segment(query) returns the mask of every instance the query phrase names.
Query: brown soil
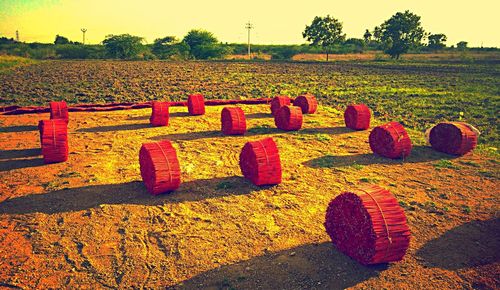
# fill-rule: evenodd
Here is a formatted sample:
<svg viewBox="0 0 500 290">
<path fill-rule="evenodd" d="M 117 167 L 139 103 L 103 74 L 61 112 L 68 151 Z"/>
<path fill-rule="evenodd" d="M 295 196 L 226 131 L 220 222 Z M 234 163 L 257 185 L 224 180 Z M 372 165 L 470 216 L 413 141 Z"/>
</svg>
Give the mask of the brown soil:
<svg viewBox="0 0 500 290">
<path fill-rule="evenodd" d="M 44 165 L 39 154 L 39 138 L 35 124 L 49 115 L 1 116 L 0 146 L 0 286 L 28 288 L 183 288 L 304 289 L 371 288 L 420 289 L 499 288 L 500 224 L 498 217 L 498 161 L 474 153 L 458 158 L 435 152 L 422 144 L 422 134 L 414 131 L 409 132 L 416 145 L 411 156 L 403 162 L 384 159 L 371 154 L 367 141 L 368 131 L 355 132 L 344 128 L 340 112 L 321 106 L 318 114 L 305 116 L 304 128 L 300 132 L 287 133 L 276 130 L 267 106 L 243 106 L 250 132 L 242 137 L 223 137 L 220 132 L 220 107 L 209 107 L 205 116 L 188 117 L 186 108 L 173 108 L 169 127 L 151 128 L 148 123 L 150 109 L 94 113 L 71 113 L 69 126 L 70 157 L 67 163 Z M 342 191 L 367 182 L 376 183 L 392 191 L 405 209 L 412 235 L 410 248 L 403 262 L 380 266 L 364 267 L 334 249 L 322 226 L 327 203 Z M 170 138 L 176 147 L 181 165 L 183 182 L 179 190 L 166 196 L 149 196 L 140 180 L 138 154 L 141 143 Z M 243 179 L 238 166 L 238 154 L 246 141 L 259 139 L 265 136 L 273 136 L 280 150 L 283 169 L 283 183 L 274 187 L 258 188 Z"/>
</svg>

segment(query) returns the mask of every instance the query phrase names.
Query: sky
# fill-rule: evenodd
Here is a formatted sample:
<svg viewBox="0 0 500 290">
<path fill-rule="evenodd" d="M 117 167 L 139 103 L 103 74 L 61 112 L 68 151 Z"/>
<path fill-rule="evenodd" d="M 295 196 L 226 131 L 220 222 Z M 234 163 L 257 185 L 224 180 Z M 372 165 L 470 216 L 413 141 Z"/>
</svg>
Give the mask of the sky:
<svg viewBox="0 0 500 290">
<path fill-rule="evenodd" d="M 306 25 L 310 24 L 315 16 L 323 16 L 330 15 L 340 20 L 348 37 L 362 38 L 366 28 L 372 30 L 396 13 L 408 10 L 420 16 L 422 25 L 427 32 L 447 34 L 448 39 L 447 44 L 451 45 L 461 41 L 467 41 L 469 46 L 500 47 L 500 4 L 500 0 L 381 0 L 377 1 L 369 0 L 311 0 L 303 1 L 261 0 L 246 1 L 232 0 L 196 0 L 192 1 L 150 0 L 133 1 L 125 0 L 0 0 L 0 36 L 15 37 L 15 31 L 19 30 L 20 40 L 27 42 L 53 42 L 56 34 L 62 35 L 74 41 L 82 41 L 81 28 L 87 28 L 86 43 L 96 44 L 102 42 L 106 35 L 127 33 L 143 37 L 147 43 L 151 43 L 157 38 L 172 35 L 181 39 L 190 29 L 204 29 L 214 33 L 220 41 L 232 43 L 246 43 L 247 39 L 246 23 L 250 21 L 254 27 L 251 31 L 251 42 L 255 44 L 305 44 L 302 33 Z"/>
</svg>

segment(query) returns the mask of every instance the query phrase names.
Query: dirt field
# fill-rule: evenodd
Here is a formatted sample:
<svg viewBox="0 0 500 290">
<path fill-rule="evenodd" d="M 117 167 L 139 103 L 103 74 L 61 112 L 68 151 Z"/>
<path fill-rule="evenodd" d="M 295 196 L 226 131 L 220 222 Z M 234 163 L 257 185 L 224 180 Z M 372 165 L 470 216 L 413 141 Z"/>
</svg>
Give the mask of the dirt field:
<svg viewBox="0 0 500 290">
<path fill-rule="evenodd" d="M 320 107 L 318 114 L 305 116 L 303 130 L 292 134 L 276 130 L 267 105 L 241 106 L 246 113 L 249 133 L 242 137 L 223 137 L 220 132 L 220 107 L 208 107 L 206 116 L 189 117 L 183 107 L 172 108 L 170 127 L 152 128 L 148 125 L 149 109 L 111 112 L 71 114 L 69 123 L 70 157 L 67 163 L 43 165 L 39 151 L 38 120 L 48 118 L 48 114 L 15 116 L 1 116 L 0 147 L 0 288 L 90 288 L 94 289 L 123 288 L 283 289 L 393 288 L 398 289 L 499 289 L 500 221 L 498 217 L 499 161 L 474 153 L 458 158 L 436 152 L 425 146 L 420 132 L 409 131 L 416 147 L 405 162 L 388 160 L 372 155 L 367 142 L 369 131 L 357 132 L 344 128 L 341 113 L 329 107 Z M 412 234 L 410 248 L 404 262 L 365 268 L 334 249 L 323 227 L 327 203 L 342 191 L 367 182 L 381 185 L 393 192 L 405 209 Z M 148 194 L 140 180 L 138 154 L 141 143 L 163 139 L 173 140 L 181 165 L 183 182 L 179 190 L 171 194 L 154 197 Z M 245 142 L 265 137 L 274 136 L 280 151 L 283 169 L 283 184 L 259 189 L 243 179 L 238 166 L 238 155 Z"/>
</svg>

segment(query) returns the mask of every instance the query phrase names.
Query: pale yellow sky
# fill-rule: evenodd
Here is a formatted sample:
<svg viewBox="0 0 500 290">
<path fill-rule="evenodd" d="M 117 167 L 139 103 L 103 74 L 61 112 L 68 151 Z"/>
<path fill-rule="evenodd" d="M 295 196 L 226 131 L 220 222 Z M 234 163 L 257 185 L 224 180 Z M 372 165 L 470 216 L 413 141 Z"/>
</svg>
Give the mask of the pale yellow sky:
<svg viewBox="0 0 500 290">
<path fill-rule="evenodd" d="M 425 30 L 434 33 L 445 33 L 448 37 L 448 45 L 455 44 L 459 41 L 468 41 L 470 46 L 493 46 L 500 47 L 500 0 L 478 0 L 474 1 L 450 0 L 390 0 L 338 1 L 328 0 L 290 1 L 255 0 L 251 1 L 222 0 L 204 1 L 175 1 L 145 0 L 139 1 L 71 0 L 67 1 L 55 0 L 0 0 L 0 36 L 15 37 L 15 31 L 19 29 L 21 41 L 53 42 L 56 34 L 66 36 L 72 40 L 81 41 L 82 35 L 80 28 L 87 27 L 87 43 L 99 43 L 104 39 L 105 35 L 127 33 L 144 37 L 149 44 L 156 38 L 174 34 L 180 39 L 192 28 L 202 28 L 214 33 L 220 41 L 244 43 L 247 36 L 244 25 L 249 19 L 255 27 L 252 31 L 252 42 L 262 44 L 300 44 L 305 42 L 301 34 L 305 27 L 316 16 L 330 15 L 341 20 L 347 37 L 361 38 L 366 28 L 372 29 L 397 12 L 408 9 L 422 17 L 421 21 Z"/>
</svg>

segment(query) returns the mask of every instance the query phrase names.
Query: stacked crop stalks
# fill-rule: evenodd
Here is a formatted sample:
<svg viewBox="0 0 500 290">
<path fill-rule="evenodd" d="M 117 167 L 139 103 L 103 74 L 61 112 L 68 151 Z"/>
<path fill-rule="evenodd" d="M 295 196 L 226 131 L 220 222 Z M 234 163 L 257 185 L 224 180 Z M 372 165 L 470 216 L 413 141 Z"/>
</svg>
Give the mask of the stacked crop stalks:
<svg viewBox="0 0 500 290">
<path fill-rule="evenodd" d="M 188 96 L 188 102 L 187 102 L 189 114 L 192 115 L 204 115 L 205 113 L 205 107 L 204 96 L 201 94 L 193 94 Z"/>
<path fill-rule="evenodd" d="M 39 121 L 38 127 L 40 132 L 40 139 L 44 163 L 55 163 L 67 161 L 68 157 L 69 148 L 68 143 L 68 133 L 66 120 L 62 119 L 54 119 L 52 120 L 43 120 Z"/>
<path fill-rule="evenodd" d="M 221 112 L 221 129 L 224 135 L 243 135 L 246 131 L 246 122 L 245 115 L 242 109 L 238 107 L 225 107 Z"/>
<path fill-rule="evenodd" d="M 281 163 L 278 149 L 275 142 L 272 138 L 266 138 L 264 139 L 246 143 L 243 148 L 240 154 L 239 164 L 244 177 L 251 181 L 254 184 L 258 186 L 267 185 L 275 185 L 281 183 L 282 173 Z"/>
<path fill-rule="evenodd" d="M 354 130 L 367 130 L 370 126 L 371 113 L 369 108 L 363 104 L 359 104 L 357 105 L 349 105 L 346 109 L 344 113 L 344 119 L 346 127 L 350 128 Z"/>
<path fill-rule="evenodd" d="M 282 130 L 289 131 L 294 131 L 298 130 L 302 127 L 303 119 L 302 111 L 300 107 L 290 106 L 282 106 L 276 113 L 274 119 L 276 127 Z"/>
<path fill-rule="evenodd" d="M 369 135 L 369 143 L 372 151 L 381 156 L 393 159 L 402 158 L 406 158 L 411 152 L 412 148 L 412 144 L 411 140 L 403 126 L 397 122 L 390 122 L 374 128 Z"/>
<path fill-rule="evenodd" d="M 306 95 L 301 95 L 296 98 L 293 102 L 293 105 L 301 108 L 303 114 L 312 114 L 316 112 L 317 110 L 318 104 L 316 99 L 314 95 L 308 94 L 304 94 Z"/>
</svg>

